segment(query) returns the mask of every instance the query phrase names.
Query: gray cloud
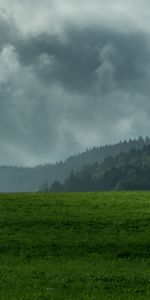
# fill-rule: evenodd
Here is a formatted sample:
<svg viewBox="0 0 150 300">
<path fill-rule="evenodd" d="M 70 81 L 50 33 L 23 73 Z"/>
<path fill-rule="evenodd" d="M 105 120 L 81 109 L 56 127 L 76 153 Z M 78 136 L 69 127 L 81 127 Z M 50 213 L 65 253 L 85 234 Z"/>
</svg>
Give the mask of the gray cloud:
<svg viewBox="0 0 150 300">
<path fill-rule="evenodd" d="M 31 2 L 26 1 L 24 4 L 15 0 L 10 8 L 10 1 L 1 2 L 0 26 L 1 30 L 0 45 L 0 164 L 34 164 L 42 162 L 60 160 L 72 153 L 80 151 L 90 146 L 114 142 L 126 138 L 135 137 L 141 134 L 148 135 L 150 123 L 149 118 L 150 107 L 149 100 L 150 61 L 149 40 L 149 33 L 146 26 L 147 18 L 144 14 L 149 6 L 148 1 L 140 2 L 136 5 L 134 18 L 130 10 L 134 6 L 135 1 L 126 2 L 119 1 L 102 3 L 102 1 L 87 2 L 87 6 L 80 1 L 54 1 Z M 29 24 L 23 21 L 30 17 Z M 36 12 L 38 17 L 33 19 Z M 14 13 L 10 19 L 10 12 Z M 82 14 L 85 8 L 84 17 Z"/>
<path fill-rule="evenodd" d="M 149 8 L 149 1 L 147 0 L 140 1 L 140 0 L 101 0 L 93 0 L 92 2 L 89 0 L 84 1 L 80 0 L 43 0 L 42 2 L 38 0 L 27 1 L 14 0 L 13 2 L 10 0 L 1 0 L 0 7 L 8 12 L 9 14 L 14 16 L 14 18 L 19 25 L 21 32 L 25 34 L 30 32 L 35 33 L 44 31 L 59 34 L 65 30 L 66 23 L 71 23 L 78 27 L 88 27 L 92 25 L 104 25 L 108 28 L 114 28 L 118 30 L 125 31 L 132 29 L 137 30 L 141 29 L 149 31 L 149 19 L 150 15 Z"/>
<path fill-rule="evenodd" d="M 91 29 L 78 30 L 71 27 L 67 30 L 66 29 L 67 42 L 61 41 L 55 36 L 44 34 L 26 39 L 20 44 L 17 45 L 19 54 L 20 54 L 21 63 L 29 65 L 33 65 L 37 68 L 36 72 L 47 82 L 52 79 L 59 81 L 68 88 L 72 88 L 84 90 L 84 88 L 91 88 L 91 84 L 95 84 L 96 76 L 102 68 L 106 67 L 106 63 L 114 68 L 114 74 L 116 81 L 123 85 L 137 79 L 143 76 L 149 59 L 149 44 L 147 36 L 141 32 L 124 34 L 96 27 Z"/>
</svg>

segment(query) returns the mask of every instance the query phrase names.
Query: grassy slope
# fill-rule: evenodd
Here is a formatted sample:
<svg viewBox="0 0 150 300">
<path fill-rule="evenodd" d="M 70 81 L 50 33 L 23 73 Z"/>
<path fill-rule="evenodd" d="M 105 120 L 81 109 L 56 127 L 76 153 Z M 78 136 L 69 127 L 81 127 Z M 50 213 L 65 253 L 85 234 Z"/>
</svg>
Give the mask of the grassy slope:
<svg viewBox="0 0 150 300">
<path fill-rule="evenodd" d="M 0 300 L 47 300 L 51 299 L 70 300 L 91 299 L 95 300 L 112 299 L 150 299 L 150 193 L 76 193 L 72 194 L 42 194 L 0 195 Z"/>
</svg>

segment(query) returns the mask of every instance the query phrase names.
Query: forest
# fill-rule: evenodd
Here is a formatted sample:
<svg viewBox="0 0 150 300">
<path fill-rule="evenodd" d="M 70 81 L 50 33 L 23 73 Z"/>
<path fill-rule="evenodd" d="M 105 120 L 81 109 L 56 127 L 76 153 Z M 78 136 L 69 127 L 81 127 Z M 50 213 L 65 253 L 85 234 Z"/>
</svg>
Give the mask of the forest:
<svg viewBox="0 0 150 300">
<path fill-rule="evenodd" d="M 62 183 L 66 180 L 71 176 L 74 177 L 79 172 L 83 173 L 85 168 L 87 171 L 85 172 L 91 172 L 91 176 L 93 176 L 94 170 L 100 167 L 98 166 L 111 159 L 115 167 L 115 161 L 112 160 L 121 153 L 128 153 L 132 149 L 142 149 L 146 145 L 150 144 L 150 137 L 143 138 L 141 135 L 139 138 L 127 141 L 125 140 L 115 144 L 111 145 L 97 146 L 80 153 L 78 153 L 67 158 L 63 161 L 52 163 L 48 162 L 43 165 L 38 165 L 34 167 L 2 166 L 0 168 L 0 192 L 36 192 L 40 190 L 45 191 L 49 190 L 51 185 L 52 184 L 52 190 L 55 190 L 56 182 L 53 185 L 54 181 Z M 82 190 L 88 190 L 86 189 L 82 186 Z M 70 190 L 70 188 L 65 188 L 65 190 Z M 60 189 L 60 184 L 59 186 L 56 190 Z M 81 188 L 79 184 L 78 189 Z M 51 158 L 51 152 L 49 156 Z M 94 188 L 97 189 L 97 187 Z"/>
<path fill-rule="evenodd" d="M 126 152 L 119 151 L 121 152 L 117 155 L 109 155 L 100 163 L 99 161 L 93 162 L 95 163 L 84 164 L 80 170 L 76 172 L 72 169 L 68 177 L 62 182 L 55 180 L 51 185 L 46 181 L 41 186 L 40 191 L 51 192 L 68 192 L 95 191 L 100 191 L 123 190 L 149 190 L 150 188 L 150 146 L 147 142 L 142 148 L 133 148 Z"/>
</svg>

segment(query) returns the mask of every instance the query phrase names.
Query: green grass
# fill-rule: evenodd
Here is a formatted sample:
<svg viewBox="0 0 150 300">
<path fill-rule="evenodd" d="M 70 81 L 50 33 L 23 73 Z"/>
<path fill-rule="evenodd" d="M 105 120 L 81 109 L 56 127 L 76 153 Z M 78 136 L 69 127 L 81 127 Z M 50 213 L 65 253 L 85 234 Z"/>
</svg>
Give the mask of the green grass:
<svg viewBox="0 0 150 300">
<path fill-rule="evenodd" d="M 115 193 L 89 193 L 43 194 L 20 194 L 0 195 L 0 300 L 79 300 L 90 299 L 95 300 L 112 299 L 116 300 L 129 299 L 150 299 L 150 192 L 140 193 L 113 192 Z"/>
</svg>

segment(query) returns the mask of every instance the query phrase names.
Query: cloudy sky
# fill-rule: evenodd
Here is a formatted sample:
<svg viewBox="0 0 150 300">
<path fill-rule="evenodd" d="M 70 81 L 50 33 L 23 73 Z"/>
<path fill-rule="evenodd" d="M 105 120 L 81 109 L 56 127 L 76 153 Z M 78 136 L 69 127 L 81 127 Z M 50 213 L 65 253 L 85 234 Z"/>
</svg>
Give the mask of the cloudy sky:
<svg viewBox="0 0 150 300">
<path fill-rule="evenodd" d="M 0 0 L 0 165 L 6 165 L 10 164 L 17 165 L 32 165 L 64 159 L 68 155 L 78 152 L 95 145 L 101 145 L 135 137 L 150 135 L 150 21 L 150 0 L 84 0 L 25 0 Z"/>
</svg>

